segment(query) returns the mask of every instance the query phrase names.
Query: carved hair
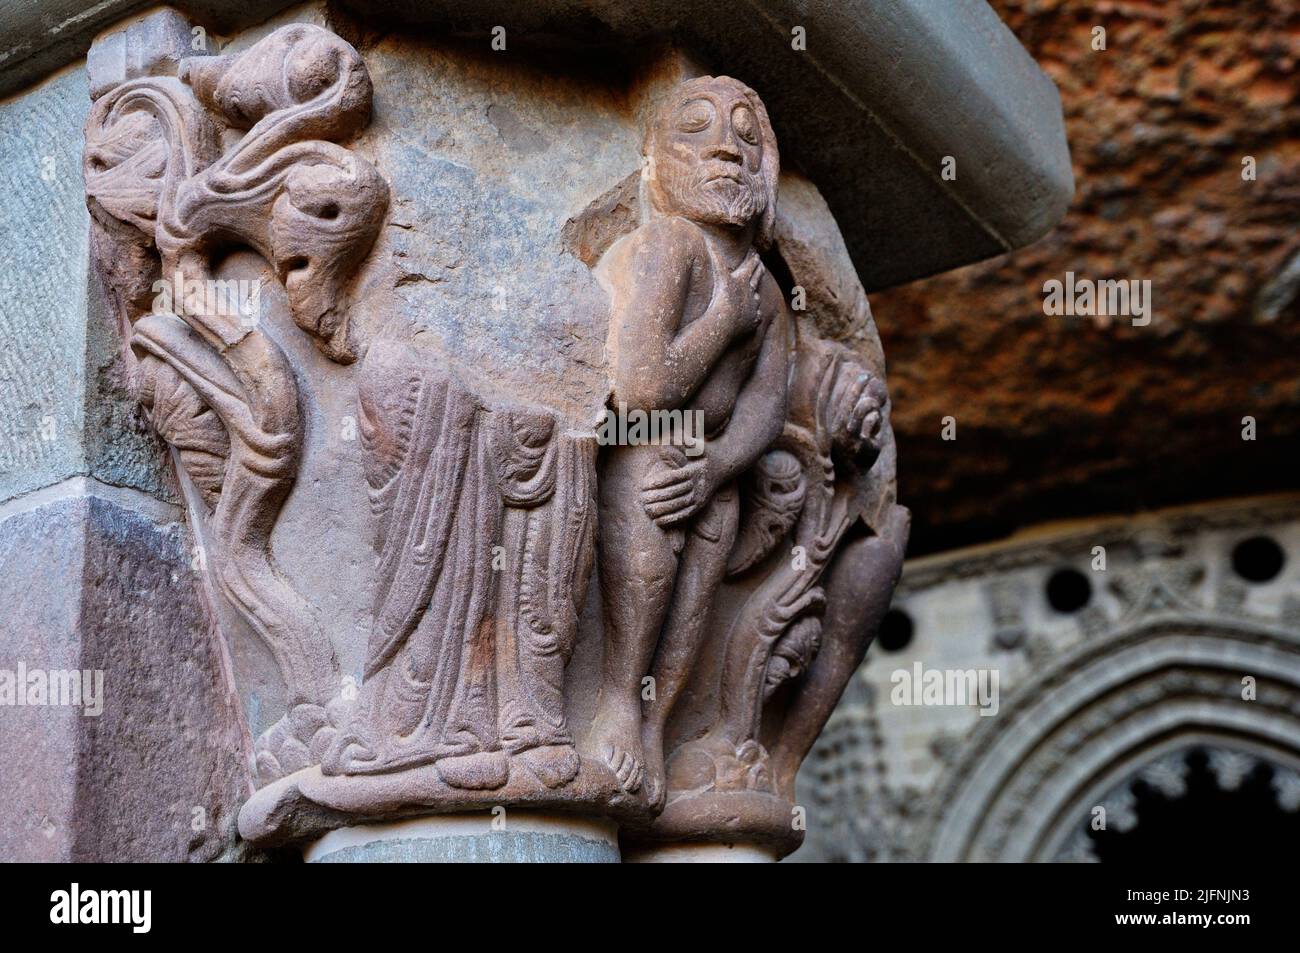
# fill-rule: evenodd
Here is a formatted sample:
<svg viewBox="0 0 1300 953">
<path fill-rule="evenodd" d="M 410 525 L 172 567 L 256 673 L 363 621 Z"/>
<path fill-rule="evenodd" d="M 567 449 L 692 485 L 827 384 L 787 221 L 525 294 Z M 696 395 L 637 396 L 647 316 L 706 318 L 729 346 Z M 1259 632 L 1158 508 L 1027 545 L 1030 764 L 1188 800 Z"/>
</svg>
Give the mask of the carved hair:
<svg viewBox="0 0 1300 953">
<path fill-rule="evenodd" d="M 728 76 L 702 76 L 680 83 L 657 105 L 651 121 L 647 124 L 642 146 L 642 155 L 648 157 L 659 150 L 659 137 L 672 110 L 685 98 L 697 90 L 716 89 L 722 85 L 742 95 L 753 110 L 758 122 L 762 146 L 762 161 L 759 175 L 765 191 L 766 201 L 756 232 L 755 245 L 761 251 L 769 248 L 774 237 L 777 191 L 780 166 L 778 146 L 765 106 L 756 92 L 740 81 Z M 661 212 L 659 190 L 652 187 L 649 191 L 652 207 Z"/>
</svg>

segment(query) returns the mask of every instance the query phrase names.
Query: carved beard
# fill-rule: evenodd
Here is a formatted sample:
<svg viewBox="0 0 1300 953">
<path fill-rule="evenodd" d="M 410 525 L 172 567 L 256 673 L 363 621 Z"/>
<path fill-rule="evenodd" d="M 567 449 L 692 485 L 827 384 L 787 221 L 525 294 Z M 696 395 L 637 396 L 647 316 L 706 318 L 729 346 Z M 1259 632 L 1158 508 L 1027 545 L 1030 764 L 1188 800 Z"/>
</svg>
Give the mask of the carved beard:
<svg viewBox="0 0 1300 953">
<path fill-rule="evenodd" d="M 689 165 L 676 160 L 658 162 L 657 175 L 661 192 L 661 210 L 681 215 L 697 223 L 740 227 L 749 224 L 765 211 L 767 202 L 766 187 L 761 176 L 729 162 L 703 160 Z M 714 178 L 720 174 L 738 176 L 739 182 L 726 178 Z"/>
</svg>

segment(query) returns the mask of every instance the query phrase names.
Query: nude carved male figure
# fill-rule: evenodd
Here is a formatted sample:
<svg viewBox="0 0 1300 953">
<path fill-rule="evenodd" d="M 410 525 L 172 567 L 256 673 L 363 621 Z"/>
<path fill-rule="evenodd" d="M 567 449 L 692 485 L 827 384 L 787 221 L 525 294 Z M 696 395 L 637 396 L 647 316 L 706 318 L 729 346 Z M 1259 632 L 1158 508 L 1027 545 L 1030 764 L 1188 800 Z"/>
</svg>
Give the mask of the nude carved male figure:
<svg viewBox="0 0 1300 953">
<path fill-rule="evenodd" d="M 791 323 L 782 293 L 758 257 L 771 240 L 779 162 L 776 144 L 763 104 L 752 90 L 730 77 L 702 77 L 679 85 L 653 118 L 645 136 L 643 182 L 649 201 L 646 221 L 610 249 L 599 268 L 613 298 L 608 344 L 615 400 L 631 409 L 699 411 L 703 416 L 704 453 L 691 459 L 677 447 L 621 446 L 607 448 L 600 472 L 599 556 L 606 638 L 602 687 L 588 747 L 606 761 L 629 793 L 644 787 L 652 804 L 663 801 L 663 729 L 698 652 L 709 605 L 721 582 L 736 534 L 738 502 L 734 478 L 752 466 L 780 433 L 785 419 Z M 653 676 L 653 691 L 643 692 L 643 678 Z"/>
</svg>

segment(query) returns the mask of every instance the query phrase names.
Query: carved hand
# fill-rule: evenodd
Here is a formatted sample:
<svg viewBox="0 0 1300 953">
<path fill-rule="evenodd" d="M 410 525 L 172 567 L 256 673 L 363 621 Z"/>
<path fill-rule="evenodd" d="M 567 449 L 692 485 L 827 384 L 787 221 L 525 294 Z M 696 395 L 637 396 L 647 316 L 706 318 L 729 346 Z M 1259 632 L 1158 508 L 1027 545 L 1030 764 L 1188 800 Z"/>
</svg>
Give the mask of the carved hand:
<svg viewBox="0 0 1300 953">
<path fill-rule="evenodd" d="M 649 470 L 641 489 L 641 501 L 648 515 L 661 527 L 668 528 L 692 516 L 709 498 L 712 492 L 704 457 L 688 458 L 679 447 L 666 447 L 661 450 L 659 461 Z"/>
<path fill-rule="evenodd" d="M 732 272 L 718 306 L 725 326 L 732 328 L 732 336 L 753 333 L 759 327 L 760 312 L 759 308 L 761 284 L 765 269 L 756 251 L 751 249 L 739 266 Z"/>
</svg>

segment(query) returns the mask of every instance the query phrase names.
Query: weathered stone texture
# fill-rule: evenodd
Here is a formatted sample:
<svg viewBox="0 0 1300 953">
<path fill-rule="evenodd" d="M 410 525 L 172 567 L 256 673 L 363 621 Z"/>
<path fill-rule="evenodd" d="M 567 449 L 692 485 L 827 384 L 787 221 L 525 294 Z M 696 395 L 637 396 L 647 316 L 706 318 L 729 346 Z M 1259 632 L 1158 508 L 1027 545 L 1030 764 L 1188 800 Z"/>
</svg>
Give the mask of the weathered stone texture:
<svg viewBox="0 0 1300 953">
<path fill-rule="evenodd" d="M 0 830 L 0 858 L 7 860 L 74 860 L 153 861 L 209 860 L 235 856 L 234 813 L 248 789 L 248 745 L 228 690 L 221 649 L 205 618 L 183 523 L 160 521 L 164 508 L 148 503 L 152 516 L 128 507 L 135 494 L 110 491 L 118 500 L 92 495 L 54 496 L 44 505 L 8 516 L 0 524 L 0 600 L 11 623 L 0 651 L 0 669 L 103 671 L 103 711 L 95 717 L 73 707 L 0 707 L 0 759 L 10 767 L 0 774 L 0 799 L 6 806 L 6 823 Z"/>
<path fill-rule="evenodd" d="M 0 670 L 15 673 L 20 662 L 33 669 L 80 669 L 82 652 L 76 635 L 79 605 L 64 587 L 78 582 L 84 555 L 84 536 L 73 514 L 77 504 L 67 502 L 9 516 L 0 523 L 0 599 L 6 619 L 4 639 L 0 641 Z M 5 805 L 5 822 L 0 828 L 0 860 L 66 861 L 72 857 L 76 817 L 76 749 L 85 718 L 77 708 L 0 707 L 0 804 Z"/>
<path fill-rule="evenodd" d="M 181 58 L 206 53 L 208 45 L 206 36 L 192 34 L 192 25 L 183 15 L 171 8 L 160 13 L 135 19 L 97 39 L 87 55 L 87 70 L 91 95 L 96 98 L 118 83 L 130 77 L 176 75 Z"/>
<path fill-rule="evenodd" d="M 607 391 L 603 358 L 605 299 L 586 265 L 564 252 L 558 239 L 564 222 L 635 169 L 640 132 L 618 100 L 585 76 L 553 72 L 489 51 L 447 48 L 417 40 L 386 37 L 371 48 L 361 47 L 377 89 L 375 116 L 360 146 L 389 180 L 394 198 L 392 213 L 371 260 L 391 284 L 391 327 L 403 322 L 416 328 L 416 340 L 448 352 L 515 399 L 551 392 L 576 424 L 591 426 Z"/>
<path fill-rule="evenodd" d="M 0 104 L 0 155 L 6 156 L 0 176 L 0 201 L 3 205 L 5 266 L 0 271 L 0 332 L 5 342 L 0 363 L 0 500 L 46 485 L 84 469 L 84 457 L 79 441 L 83 418 L 87 219 L 80 168 L 80 130 L 87 102 L 86 81 L 81 71 L 72 68 L 25 95 Z"/>
<path fill-rule="evenodd" d="M 234 849 L 236 809 L 248 792 L 247 737 L 239 721 L 220 642 L 205 617 L 183 523 L 159 526 L 138 514 L 93 497 L 87 503 L 86 557 L 81 580 L 83 667 L 105 670 L 106 702 L 103 715 L 90 721 L 80 752 L 76 856 L 96 859 L 213 860 Z"/>
<path fill-rule="evenodd" d="M 1128 509 L 1295 486 L 1294 465 L 1287 462 L 1300 436 L 1300 380 L 1294 358 L 1300 343 L 1300 237 L 1294 225 L 1300 198 L 1300 98 L 1296 97 L 1299 11 L 1285 0 L 1226 0 L 1097 4 L 1063 0 L 993 0 L 993 6 L 1061 89 L 1079 192 L 1063 224 L 1036 245 L 1012 255 L 874 296 L 895 390 L 902 489 L 918 514 L 913 551 L 918 553 L 1003 533 L 1036 520 Z M 1043 316 L 1043 283 L 1071 271 L 1092 278 L 1151 279 L 1155 314 L 1150 325 Z M 957 417 L 957 442 L 941 441 L 941 417 Z M 1241 417 L 1257 418 L 1258 441 L 1241 441 Z M 1107 28 L 1107 51 L 1091 50 L 1092 29 Z M 1242 180 L 1244 156 L 1256 159 L 1258 180 Z"/>
<path fill-rule="evenodd" d="M 135 487 L 164 498 L 175 498 L 160 442 L 144 427 L 121 379 L 120 344 L 115 318 L 86 274 L 88 221 L 81 170 L 81 129 L 89 100 L 84 70 L 74 66 L 28 92 L 0 103 L 0 204 L 4 225 L 4 264 L 0 271 L 0 332 L 6 344 L 0 359 L 0 501 L 79 475 L 93 475 L 110 484 Z"/>
</svg>

